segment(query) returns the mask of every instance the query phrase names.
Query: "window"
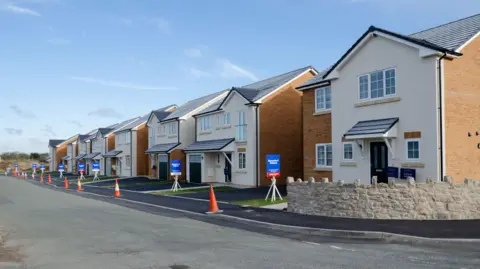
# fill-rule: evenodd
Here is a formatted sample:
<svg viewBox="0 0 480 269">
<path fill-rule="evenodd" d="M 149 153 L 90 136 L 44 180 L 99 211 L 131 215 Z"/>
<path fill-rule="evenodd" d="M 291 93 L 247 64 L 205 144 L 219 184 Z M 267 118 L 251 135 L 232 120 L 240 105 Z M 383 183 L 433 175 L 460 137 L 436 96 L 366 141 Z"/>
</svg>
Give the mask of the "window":
<svg viewBox="0 0 480 269">
<path fill-rule="evenodd" d="M 382 97 L 395 95 L 396 91 L 396 74 L 395 69 L 387 69 L 382 71 L 376 71 L 369 74 L 360 76 L 359 79 L 359 96 L 361 100 L 367 99 L 371 99 L 382 98 Z"/>
<path fill-rule="evenodd" d="M 316 89 L 315 93 L 316 97 L 316 103 L 315 110 L 318 111 L 327 110 L 331 109 L 332 104 L 331 99 L 331 87 L 326 87 L 322 88 Z"/>
<path fill-rule="evenodd" d="M 316 167 L 331 167 L 332 165 L 333 156 L 332 151 L 332 145 L 330 144 L 317 144 L 316 147 Z"/>
<path fill-rule="evenodd" d="M 169 134 L 173 135 L 171 134 L 177 134 L 177 122 L 173 122 L 168 125 L 169 133 Z"/>
<path fill-rule="evenodd" d="M 200 118 L 200 130 L 202 131 L 206 131 L 210 129 L 211 127 L 210 116 L 205 116 Z"/>
<path fill-rule="evenodd" d="M 154 143 L 154 139 L 155 139 L 154 135 L 154 131 L 153 127 L 149 127 L 148 132 L 149 130 L 149 137 L 148 142 L 150 148 Z"/>
<path fill-rule="evenodd" d="M 124 133 L 125 142 L 126 144 L 130 144 L 131 142 L 131 138 L 130 133 Z"/>
<path fill-rule="evenodd" d="M 162 126 L 158 126 L 157 129 L 157 133 L 161 133 L 162 128 L 160 127 Z M 154 131 L 154 129 L 151 130 Z M 154 135 L 153 134 L 153 136 L 154 136 Z"/>
<path fill-rule="evenodd" d="M 131 156 L 125 156 L 124 160 L 125 162 L 126 167 L 131 167 Z"/>
<path fill-rule="evenodd" d="M 238 114 L 237 136 L 236 139 L 239 141 L 246 141 L 247 139 L 247 126 L 246 122 L 245 113 L 244 111 L 239 111 Z"/>
<path fill-rule="evenodd" d="M 411 160 L 418 161 L 420 158 L 420 140 L 418 139 L 407 139 L 406 142 L 407 160 Z"/>
<path fill-rule="evenodd" d="M 241 152 L 239 153 L 238 154 L 238 168 L 241 169 L 246 169 L 246 154 L 245 152 Z"/>
<path fill-rule="evenodd" d="M 230 125 L 231 123 L 231 119 L 230 112 L 224 112 L 224 113 L 217 115 L 217 122 L 219 126 L 224 125 Z"/>
<path fill-rule="evenodd" d="M 343 143 L 343 159 L 346 161 L 353 161 L 354 157 L 353 150 L 353 143 L 347 142 L 349 143 Z"/>
</svg>

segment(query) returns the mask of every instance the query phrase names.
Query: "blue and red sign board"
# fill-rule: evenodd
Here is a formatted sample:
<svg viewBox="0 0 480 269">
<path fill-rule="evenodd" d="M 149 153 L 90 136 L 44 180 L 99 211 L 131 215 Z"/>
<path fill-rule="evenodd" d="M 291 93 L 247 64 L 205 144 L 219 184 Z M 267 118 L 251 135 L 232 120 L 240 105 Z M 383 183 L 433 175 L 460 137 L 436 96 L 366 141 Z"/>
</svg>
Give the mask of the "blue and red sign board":
<svg viewBox="0 0 480 269">
<path fill-rule="evenodd" d="M 171 175 L 181 175 L 181 161 L 179 160 L 171 160 L 170 165 Z"/>
<path fill-rule="evenodd" d="M 85 170 L 85 164 L 83 163 L 78 163 L 78 164 L 77 168 L 78 172 L 84 172 Z"/>
<path fill-rule="evenodd" d="M 96 161 L 97 162 L 92 162 L 92 171 L 100 171 L 100 162 Z"/>
<path fill-rule="evenodd" d="M 45 164 L 40 164 L 40 169 L 45 169 Z"/>
<path fill-rule="evenodd" d="M 18 164 L 14 164 L 14 167 L 17 168 L 20 166 Z"/>
<path fill-rule="evenodd" d="M 32 164 L 32 168 L 35 169 L 37 168 L 37 164 Z"/>
<path fill-rule="evenodd" d="M 59 172 L 63 172 L 64 170 L 64 165 L 63 164 L 59 164 L 58 166 L 58 170 Z"/>
<path fill-rule="evenodd" d="M 278 154 L 267 154 L 266 157 L 266 165 L 267 177 L 279 177 L 280 175 L 280 155 Z"/>
</svg>

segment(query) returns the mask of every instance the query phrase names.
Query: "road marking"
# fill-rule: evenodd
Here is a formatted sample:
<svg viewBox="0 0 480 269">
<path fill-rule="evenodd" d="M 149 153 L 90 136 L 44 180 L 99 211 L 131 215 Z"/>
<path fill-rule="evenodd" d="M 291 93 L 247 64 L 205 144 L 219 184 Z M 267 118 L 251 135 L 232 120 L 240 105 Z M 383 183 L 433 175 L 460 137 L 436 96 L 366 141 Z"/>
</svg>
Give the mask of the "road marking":
<svg viewBox="0 0 480 269">
<path fill-rule="evenodd" d="M 336 246 L 332 245 L 329 247 L 335 249 L 339 250 L 343 250 L 350 251 L 354 252 L 356 250 L 352 249 L 349 249 Z"/>
</svg>

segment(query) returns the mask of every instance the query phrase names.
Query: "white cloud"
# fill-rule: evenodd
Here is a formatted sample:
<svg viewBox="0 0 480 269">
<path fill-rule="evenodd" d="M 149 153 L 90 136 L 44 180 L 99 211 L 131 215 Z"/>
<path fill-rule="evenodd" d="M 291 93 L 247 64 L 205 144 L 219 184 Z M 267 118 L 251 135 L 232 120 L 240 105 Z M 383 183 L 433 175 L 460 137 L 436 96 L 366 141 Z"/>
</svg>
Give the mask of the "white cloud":
<svg viewBox="0 0 480 269">
<path fill-rule="evenodd" d="M 156 26 L 159 30 L 165 33 L 170 33 L 170 23 L 164 19 L 162 18 L 152 18 L 154 19 L 150 19 L 149 22 Z"/>
<path fill-rule="evenodd" d="M 189 69 L 189 73 L 194 77 L 198 78 L 211 76 L 212 75 L 208 72 L 200 70 L 196 68 L 193 68 L 193 67 Z"/>
<path fill-rule="evenodd" d="M 44 125 L 46 126 L 40 130 L 44 132 L 45 132 L 47 136 L 51 136 L 55 137 L 56 135 L 56 134 L 53 130 L 52 126 L 48 125 Z"/>
<path fill-rule="evenodd" d="M 23 129 L 11 128 L 4 128 L 5 132 L 11 135 L 16 135 L 18 136 L 22 135 L 23 131 Z"/>
<path fill-rule="evenodd" d="M 88 83 L 94 84 L 111 87 L 122 88 L 138 90 L 176 90 L 176 88 L 172 87 L 162 87 L 143 85 L 124 82 L 112 81 L 100 79 L 89 77 L 73 77 L 70 79 L 81 81 Z"/>
<path fill-rule="evenodd" d="M 184 54 L 189 57 L 194 58 L 199 58 L 203 56 L 202 51 L 200 49 L 196 48 L 192 48 L 184 50 Z"/>
<path fill-rule="evenodd" d="M 49 43 L 57 45 L 65 45 L 71 43 L 70 40 L 68 40 L 63 38 L 55 37 L 57 38 L 52 38 L 48 40 Z"/>
<path fill-rule="evenodd" d="M 221 66 L 220 76 L 226 78 L 247 78 L 253 81 L 257 81 L 259 79 L 258 78 L 255 74 L 248 70 L 232 63 L 227 59 L 221 59 L 217 61 Z"/>
<path fill-rule="evenodd" d="M 18 6 L 14 4 L 8 4 L 0 9 L 2 9 L 2 10 L 13 13 L 23 15 L 38 16 L 42 16 L 37 11 L 27 8 Z"/>
<path fill-rule="evenodd" d="M 30 111 L 24 110 L 18 106 L 16 105 L 10 105 L 9 108 L 10 109 L 16 114 L 21 117 L 25 118 L 30 119 L 36 118 L 35 114 Z"/>
</svg>

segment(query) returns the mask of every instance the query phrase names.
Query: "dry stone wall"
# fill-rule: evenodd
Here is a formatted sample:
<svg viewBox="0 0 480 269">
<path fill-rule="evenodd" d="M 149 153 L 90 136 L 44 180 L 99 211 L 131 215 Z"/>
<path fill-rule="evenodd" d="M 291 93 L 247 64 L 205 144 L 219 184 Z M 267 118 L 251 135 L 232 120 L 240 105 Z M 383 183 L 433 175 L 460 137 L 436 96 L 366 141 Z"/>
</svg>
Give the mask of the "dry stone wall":
<svg viewBox="0 0 480 269">
<path fill-rule="evenodd" d="M 307 181 L 298 180 L 294 182 L 293 178 L 289 178 L 287 187 L 288 195 L 288 211 L 297 213 L 334 217 L 381 219 L 415 219 L 419 220 L 448 219 L 480 219 L 480 181 L 466 179 L 464 183 L 454 185 L 449 177 L 446 182 L 434 182 L 430 180 L 425 183 L 418 184 L 411 178 L 401 183 L 390 179 L 388 184 L 382 184 L 362 185 L 357 181 L 353 184 L 345 184 L 341 181 L 332 183 L 324 179 L 317 183 L 312 177 Z"/>
</svg>

